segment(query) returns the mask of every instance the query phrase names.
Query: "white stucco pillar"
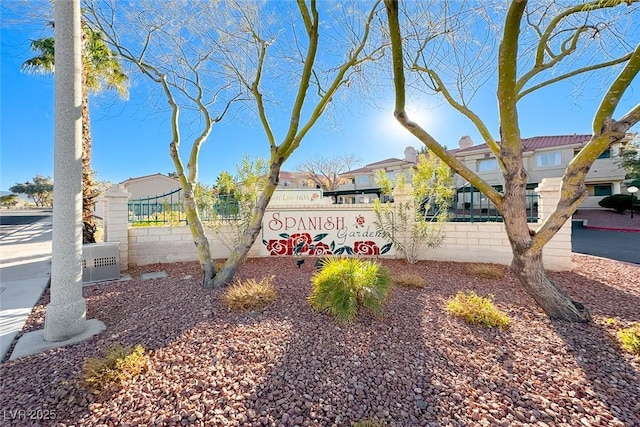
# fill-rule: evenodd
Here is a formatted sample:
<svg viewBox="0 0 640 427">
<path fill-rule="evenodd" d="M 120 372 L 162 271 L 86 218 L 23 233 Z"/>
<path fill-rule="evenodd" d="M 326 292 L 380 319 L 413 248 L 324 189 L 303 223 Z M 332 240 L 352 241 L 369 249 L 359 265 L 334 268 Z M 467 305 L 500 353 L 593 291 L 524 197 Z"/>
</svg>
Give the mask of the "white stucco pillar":
<svg viewBox="0 0 640 427">
<path fill-rule="evenodd" d="M 103 195 L 105 202 L 105 220 L 104 224 L 105 242 L 119 242 L 119 251 L 121 272 L 127 271 L 128 267 L 128 201 L 131 194 L 121 185 L 111 186 Z"/>
<path fill-rule="evenodd" d="M 56 0 L 54 4 L 55 12 L 55 106 L 53 220 L 52 243 L 52 259 L 50 301 L 46 309 L 44 335 L 45 341 L 64 341 L 84 332 L 87 326 L 86 317 L 86 304 L 82 294 L 82 173 L 81 154 L 82 140 L 81 23 L 80 0 Z"/>
<path fill-rule="evenodd" d="M 571 218 L 563 224 L 563 225 L 549 242 L 545 246 L 543 250 L 543 260 L 545 267 L 550 270 L 563 271 L 571 269 L 572 263 L 572 248 L 571 241 L 572 223 Z M 561 178 L 543 178 L 536 190 L 539 196 L 538 209 L 539 224 L 541 223 L 555 211 L 560 197 L 560 193 L 562 182 Z"/>
<path fill-rule="evenodd" d="M 621 182 L 613 182 L 612 187 L 612 195 L 621 194 Z"/>
</svg>

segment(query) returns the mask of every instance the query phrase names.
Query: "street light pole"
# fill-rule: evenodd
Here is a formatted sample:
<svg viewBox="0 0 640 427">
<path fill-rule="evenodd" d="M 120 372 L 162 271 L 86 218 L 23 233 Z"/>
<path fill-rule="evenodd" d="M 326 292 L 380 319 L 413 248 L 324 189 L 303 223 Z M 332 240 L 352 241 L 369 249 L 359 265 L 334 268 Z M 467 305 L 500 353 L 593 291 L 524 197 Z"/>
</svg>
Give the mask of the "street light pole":
<svg viewBox="0 0 640 427">
<path fill-rule="evenodd" d="M 635 193 L 638 192 L 638 187 L 634 186 L 630 186 L 632 187 L 628 187 L 627 190 L 631 195 L 631 217 L 633 220 L 634 214 L 634 203 Z"/>
</svg>

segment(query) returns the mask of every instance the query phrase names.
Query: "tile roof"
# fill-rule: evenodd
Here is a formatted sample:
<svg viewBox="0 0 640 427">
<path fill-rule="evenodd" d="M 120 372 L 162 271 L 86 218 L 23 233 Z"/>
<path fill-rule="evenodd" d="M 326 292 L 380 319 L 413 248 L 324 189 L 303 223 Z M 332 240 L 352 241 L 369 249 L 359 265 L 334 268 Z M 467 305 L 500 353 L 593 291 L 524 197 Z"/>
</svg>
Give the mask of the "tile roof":
<svg viewBox="0 0 640 427">
<path fill-rule="evenodd" d="M 375 169 L 380 167 L 386 164 L 399 163 L 403 165 L 413 165 L 416 163 L 396 158 L 389 158 L 387 159 L 371 163 L 361 168 L 356 169 L 345 172 L 340 174 L 340 176 L 350 175 L 354 174 L 367 173 L 371 172 Z"/>
<path fill-rule="evenodd" d="M 539 136 L 521 139 L 525 151 L 532 151 L 537 149 L 561 146 L 580 144 L 589 141 L 592 135 L 581 134 L 583 135 L 574 134 L 572 135 Z M 463 153 L 470 152 L 487 148 L 487 144 L 482 144 L 462 149 L 452 150 L 456 155 Z"/>
<path fill-rule="evenodd" d="M 156 177 L 160 177 L 166 179 L 172 180 L 178 183 L 180 181 L 167 175 L 165 175 L 161 173 L 154 173 L 156 174 L 152 174 L 138 177 L 131 177 L 119 183 L 120 184 L 124 184 L 129 183 L 135 181 L 153 178 Z"/>
<path fill-rule="evenodd" d="M 384 160 L 383 160 L 372 163 L 365 165 L 368 167 L 375 166 L 388 163 L 404 162 L 405 161 L 397 158 L 389 158 Z"/>
<path fill-rule="evenodd" d="M 341 174 L 339 175 L 341 176 L 355 174 L 371 172 L 372 170 L 371 168 L 367 167 L 363 167 L 361 168 L 360 168 L 348 171 Z"/>
</svg>

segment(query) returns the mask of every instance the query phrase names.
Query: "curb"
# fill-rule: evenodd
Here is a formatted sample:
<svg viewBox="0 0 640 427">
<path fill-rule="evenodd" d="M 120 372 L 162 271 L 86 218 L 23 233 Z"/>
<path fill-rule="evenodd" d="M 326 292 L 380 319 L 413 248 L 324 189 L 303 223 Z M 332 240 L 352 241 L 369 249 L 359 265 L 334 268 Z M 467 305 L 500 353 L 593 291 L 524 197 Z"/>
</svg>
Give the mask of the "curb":
<svg viewBox="0 0 640 427">
<path fill-rule="evenodd" d="M 585 225 L 584 228 L 589 229 L 599 230 L 608 231 L 627 232 L 636 233 L 640 233 L 640 229 L 619 228 L 611 227 L 590 226 Z"/>
</svg>

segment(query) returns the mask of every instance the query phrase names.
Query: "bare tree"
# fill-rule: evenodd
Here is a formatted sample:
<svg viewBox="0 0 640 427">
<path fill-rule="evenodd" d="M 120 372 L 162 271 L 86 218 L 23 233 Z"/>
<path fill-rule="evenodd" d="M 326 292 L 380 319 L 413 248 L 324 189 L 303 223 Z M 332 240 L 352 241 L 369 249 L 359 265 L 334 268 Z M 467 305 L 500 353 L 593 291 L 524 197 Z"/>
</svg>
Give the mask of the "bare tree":
<svg viewBox="0 0 640 427">
<path fill-rule="evenodd" d="M 240 88 L 233 89 L 232 82 L 220 64 L 220 44 L 226 37 L 226 31 L 234 31 L 233 22 L 217 2 L 188 2 L 189 13 L 185 13 L 186 3 L 179 1 L 140 1 L 119 9 L 117 0 L 109 1 L 87 1 L 85 7 L 85 16 L 95 28 L 99 28 L 105 36 L 105 40 L 127 61 L 152 82 L 158 86 L 169 105 L 171 117 L 170 123 L 172 138 L 169 144 L 169 152 L 174 164 L 183 191 L 185 214 L 192 234 L 203 273 L 202 286 L 211 287 L 216 273 L 195 195 L 199 168 L 198 159 L 203 145 L 208 139 L 215 124 L 221 121 L 230 107 L 240 96 Z M 192 138 L 188 156 L 184 160 L 180 151 L 183 131 Z"/>
<path fill-rule="evenodd" d="M 393 72 L 396 98 L 394 115 L 401 124 L 456 172 L 485 194 L 495 205 L 502 215 L 513 252 L 511 267 L 527 291 L 551 318 L 582 322 L 591 320 L 588 308 L 572 299 L 546 275 L 542 260 L 542 251 L 544 247 L 587 196 L 584 179 L 594 161 L 609 146 L 624 139 L 628 130 L 640 120 L 640 104 L 614 119 L 617 107 L 640 70 L 640 46 L 634 20 L 638 19 L 637 2 L 596 0 L 572 6 L 550 3 L 528 5 L 526 0 L 512 0 L 505 11 L 495 10 L 485 26 L 489 29 L 499 13 L 504 24 L 498 30 L 500 41 L 492 67 L 497 75 L 497 101 L 501 140 L 495 140 L 486 124 L 470 106 L 469 99 L 461 96 L 466 89 L 474 90 L 465 79 L 468 75 L 479 76 L 477 65 L 493 52 L 491 44 L 476 43 L 477 49 L 470 56 L 457 42 L 453 25 L 473 13 L 480 18 L 482 5 L 476 10 L 466 10 L 463 2 L 455 15 L 447 15 L 437 20 L 443 27 L 429 34 L 418 32 L 418 22 L 409 8 L 401 13 L 397 0 L 385 0 L 393 55 Z M 518 107 L 523 98 L 555 83 L 592 73 L 616 65 L 622 68 L 616 76 L 600 74 L 601 79 L 610 77 L 608 89 L 604 89 L 594 115 L 591 139 L 569 164 L 563 176 L 559 202 L 555 211 L 534 230 L 529 228 L 526 219 L 525 190 L 528 172 L 524 169 Z M 407 89 L 406 68 L 414 72 L 410 88 L 419 82 L 442 95 L 449 104 L 473 123 L 497 159 L 504 178 L 504 194 L 500 193 L 454 157 L 426 130 L 409 118 L 405 109 Z M 448 54 L 455 59 L 456 71 L 470 69 L 468 74 L 458 74 L 452 81 L 445 81 L 448 70 L 440 59 Z M 473 41 L 467 40 L 467 46 L 473 46 Z M 450 9 L 440 8 L 449 14 Z"/>
<path fill-rule="evenodd" d="M 277 16 L 269 15 L 267 10 L 245 9 L 246 3 L 237 3 L 237 12 L 243 16 L 245 33 L 236 36 L 228 46 L 228 66 L 253 97 L 257 113 L 269 145 L 269 173 L 253 211 L 246 230 L 240 241 L 215 279 L 215 286 L 227 285 L 258 236 L 266 208 L 278 184 L 278 178 L 282 165 L 299 146 L 312 127 L 316 124 L 340 90 L 356 82 L 366 63 L 382 58 L 382 44 L 372 36 L 377 26 L 381 3 L 343 2 L 336 7 L 331 3 L 322 3 L 319 10 L 316 0 L 277 3 Z M 282 136 L 277 138 L 278 123 L 270 118 L 275 112 L 270 108 L 288 112 L 289 124 L 282 127 Z M 326 42 L 320 44 L 320 34 L 323 29 Z"/>
<path fill-rule="evenodd" d="M 308 159 L 298 165 L 297 170 L 306 178 L 310 180 L 320 188 L 326 191 L 331 191 L 336 190 L 342 182 L 341 174 L 351 170 L 359 164 L 361 159 L 351 153 L 350 155 L 338 155 L 331 157 L 316 157 Z"/>
<path fill-rule="evenodd" d="M 141 1 L 127 5 L 127 10 L 116 10 L 116 0 L 87 2 L 88 17 L 120 54 L 160 87 L 171 108 L 172 138 L 170 152 L 183 188 L 185 209 L 203 271 L 204 287 L 222 286 L 228 284 L 258 236 L 266 208 L 278 183 L 278 177 L 282 166 L 329 107 L 340 90 L 358 81 L 365 65 L 382 57 L 380 38 L 371 37 L 380 26 L 381 2 L 365 3 L 354 1 L 347 4 L 322 3 L 320 8 L 315 0 L 306 1 L 261 3 L 246 1 L 209 2 L 203 1 Z M 264 130 L 269 148 L 269 173 L 249 219 L 247 229 L 220 272 L 215 271 L 194 194 L 198 171 L 198 156 L 203 143 L 208 139 L 214 124 L 222 119 L 233 101 L 240 99 L 244 92 L 252 101 L 251 106 Z M 199 125 L 185 168 L 179 149 L 184 121 L 179 115 L 181 111 L 191 112 L 190 132 Z M 288 124 L 282 124 L 273 119 L 275 112 L 288 112 Z M 326 36 L 320 44 L 320 33 L 326 30 Z"/>
</svg>

